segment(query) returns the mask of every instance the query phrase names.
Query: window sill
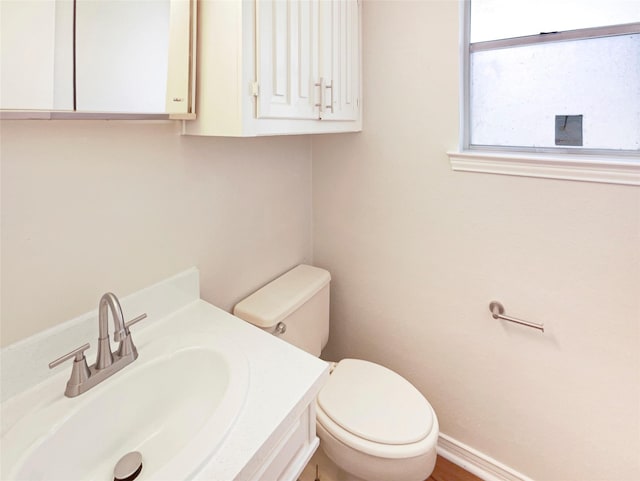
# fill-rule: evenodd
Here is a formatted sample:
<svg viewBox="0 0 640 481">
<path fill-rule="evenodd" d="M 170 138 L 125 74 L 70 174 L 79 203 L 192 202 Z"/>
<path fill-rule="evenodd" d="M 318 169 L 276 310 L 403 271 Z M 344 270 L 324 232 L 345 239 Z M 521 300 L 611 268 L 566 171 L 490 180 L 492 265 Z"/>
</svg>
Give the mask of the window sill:
<svg viewBox="0 0 640 481">
<path fill-rule="evenodd" d="M 457 171 L 488 173 L 507 175 L 546 178 L 640 186 L 640 158 L 636 156 L 622 157 L 592 156 L 576 154 L 567 155 L 559 154 L 542 154 L 517 152 L 463 151 L 461 152 L 447 152 L 452 170 Z"/>
</svg>

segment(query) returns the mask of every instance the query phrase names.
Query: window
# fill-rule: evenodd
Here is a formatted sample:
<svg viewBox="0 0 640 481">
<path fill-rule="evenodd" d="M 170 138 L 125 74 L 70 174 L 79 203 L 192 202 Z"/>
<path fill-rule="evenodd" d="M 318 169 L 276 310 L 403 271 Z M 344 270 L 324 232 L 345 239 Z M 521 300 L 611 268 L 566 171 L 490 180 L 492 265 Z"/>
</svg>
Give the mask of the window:
<svg viewBox="0 0 640 481">
<path fill-rule="evenodd" d="M 467 0 L 463 4 L 462 24 L 463 98 L 461 153 L 450 154 L 454 170 L 493 171 L 482 168 L 459 168 L 477 160 L 497 173 L 640 184 L 640 4 L 636 0 Z M 567 170 L 576 171 L 586 171 L 574 177 L 565 175 Z M 611 172 L 603 177 L 595 171 Z"/>
</svg>

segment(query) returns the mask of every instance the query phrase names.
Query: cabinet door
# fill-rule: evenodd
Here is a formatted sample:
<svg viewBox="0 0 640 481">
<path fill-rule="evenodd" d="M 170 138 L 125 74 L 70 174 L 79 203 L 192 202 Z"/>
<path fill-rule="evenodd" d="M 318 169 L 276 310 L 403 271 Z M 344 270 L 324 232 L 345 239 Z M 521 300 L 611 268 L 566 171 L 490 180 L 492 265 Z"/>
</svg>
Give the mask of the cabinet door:
<svg viewBox="0 0 640 481">
<path fill-rule="evenodd" d="M 0 0 L 0 109 L 19 110 L 73 110 L 73 0 Z"/>
<path fill-rule="evenodd" d="M 181 85 L 188 87 L 188 51 L 178 58 L 169 54 L 171 49 L 170 32 L 175 33 L 176 25 L 172 23 L 176 10 L 186 11 L 186 42 L 181 42 L 188 49 L 189 21 L 189 0 L 76 0 L 76 87 L 77 109 L 80 112 L 146 113 L 150 114 L 185 113 L 188 107 L 188 95 L 183 92 L 168 92 L 168 85 L 173 86 L 168 76 L 179 71 L 185 79 Z M 182 65 L 178 67 L 170 63 L 177 59 Z"/>
<path fill-rule="evenodd" d="M 321 20 L 320 50 L 321 60 L 321 75 L 323 79 L 323 90 L 321 118 L 328 120 L 355 120 L 359 117 L 360 73 L 360 17 L 358 0 L 321 0 L 320 12 Z"/>
<path fill-rule="evenodd" d="M 256 116 L 261 118 L 318 119 L 318 110 L 315 104 L 318 76 L 318 52 L 319 0 L 256 0 L 256 76 L 259 90 L 257 99 Z"/>
</svg>

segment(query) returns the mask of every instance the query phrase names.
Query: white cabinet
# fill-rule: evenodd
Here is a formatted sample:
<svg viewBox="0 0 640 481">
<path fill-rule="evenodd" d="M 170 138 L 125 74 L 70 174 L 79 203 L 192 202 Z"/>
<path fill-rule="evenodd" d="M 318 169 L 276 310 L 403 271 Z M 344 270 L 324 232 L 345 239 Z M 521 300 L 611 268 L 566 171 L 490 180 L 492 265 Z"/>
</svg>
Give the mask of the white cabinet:
<svg viewBox="0 0 640 481">
<path fill-rule="evenodd" d="M 199 5 L 198 19 L 197 120 L 184 122 L 184 133 L 198 135 L 243 136 L 361 131 L 361 62 L 360 5 L 358 0 L 246 0 L 228 1 L 202 0 Z"/>
<path fill-rule="evenodd" d="M 256 117 L 262 118 L 317 119 L 319 111 L 316 102 L 315 84 L 319 78 L 319 0 L 296 0 L 292 1 L 272 0 L 258 0 L 256 4 L 256 66 L 257 92 Z"/>
<path fill-rule="evenodd" d="M 170 114 L 187 118 L 193 107 L 190 96 L 192 8 L 195 9 L 195 1 L 185 0 L 1 0 L 2 36 L 1 109 L 17 110 L 68 111 L 79 113 L 148 114 Z"/>
<path fill-rule="evenodd" d="M 301 416 L 286 426 L 286 432 L 278 441 L 256 472 L 250 477 L 250 481 L 262 481 L 266 480 L 281 481 L 296 481 L 315 452 L 319 445 L 319 440 L 316 433 L 315 399 L 305 410 Z"/>
<path fill-rule="evenodd" d="M 323 119 L 338 120 L 355 120 L 359 117 L 360 76 L 359 61 L 360 43 L 359 29 L 360 21 L 358 2 L 349 0 L 327 0 L 322 2 L 321 31 L 324 46 L 321 57 L 323 82 L 330 82 L 324 85 L 324 106 L 321 114 Z"/>
</svg>

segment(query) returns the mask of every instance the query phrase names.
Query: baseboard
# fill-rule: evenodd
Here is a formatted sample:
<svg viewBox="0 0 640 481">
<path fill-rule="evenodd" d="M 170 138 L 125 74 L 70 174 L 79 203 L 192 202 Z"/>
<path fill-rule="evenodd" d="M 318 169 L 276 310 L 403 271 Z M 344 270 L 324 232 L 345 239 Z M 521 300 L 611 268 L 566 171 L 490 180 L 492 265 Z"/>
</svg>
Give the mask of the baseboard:
<svg viewBox="0 0 640 481">
<path fill-rule="evenodd" d="M 476 450 L 442 433 L 439 436 L 437 450 L 438 454 L 455 464 L 485 481 L 534 481 L 528 477 Z"/>
</svg>

